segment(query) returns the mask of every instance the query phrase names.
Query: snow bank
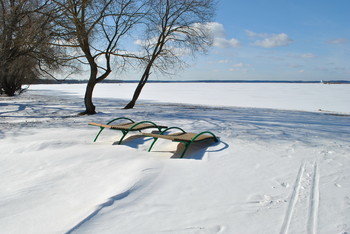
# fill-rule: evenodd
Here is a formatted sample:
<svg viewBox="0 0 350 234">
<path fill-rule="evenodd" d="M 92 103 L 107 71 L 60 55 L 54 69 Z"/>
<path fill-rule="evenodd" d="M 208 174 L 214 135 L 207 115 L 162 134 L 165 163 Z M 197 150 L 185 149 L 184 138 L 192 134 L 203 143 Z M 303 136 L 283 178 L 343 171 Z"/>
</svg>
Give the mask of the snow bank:
<svg viewBox="0 0 350 234">
<path fill-rule="evenodd" d="M 91 116 L 76 116 L 83 108 L 83 85 L 46 85 L 34 86 L 24 95 L 12 98 L 0 97 L 0 233 L 189 233 L 349 233 L 350 207 L 350 126 L 349 107 L 341 101 L 349 98 L 348 86 L 305 86 L 280 84 L 274 86 L 280 92 L 264 94 L 261 86 L 230 87 L 219 84 L 202 85 L 184 84 L 150 84 L 134 110 L 122 110 L 133 88 L 132 84 L 103 84 L 96 87 L 95 98 L 98 114 Z M 121 134 L 115 131 L 104 131 L 97 142 L 92 141 L 99 128 L 87 125 L 88 121 L 105 122 L 118 116 L 125 116 L 138 120 L 151 120 L 160 124 L 180 126 L 186 130 L 196 132 L 208 129 L 220 136 L 220 143 L 203 142 L 192 146 L 183 160 L 178 158 L 183 145 L 160 139 L 151 152 L 146 152 L 152 140 L 133 133 L 120 145 L 115 144 Z M 324 99 L 325 91 L 333 93 L 326 99 L 334 104 L 327 107 L 315 103 Z M 312 95 L 312 100 L 303 100 L 300 95 L 306 97 Z M 296 101 L 287 102 L 286 95 Z M 316 112 L 320 108 L 331 112 Z M 248 91 L 257 95 L 248 97 Z M 216 90 L 215 96 L 209 90 Z M 237 98 L 241 95 L 247 99 Z"/>
</svg>

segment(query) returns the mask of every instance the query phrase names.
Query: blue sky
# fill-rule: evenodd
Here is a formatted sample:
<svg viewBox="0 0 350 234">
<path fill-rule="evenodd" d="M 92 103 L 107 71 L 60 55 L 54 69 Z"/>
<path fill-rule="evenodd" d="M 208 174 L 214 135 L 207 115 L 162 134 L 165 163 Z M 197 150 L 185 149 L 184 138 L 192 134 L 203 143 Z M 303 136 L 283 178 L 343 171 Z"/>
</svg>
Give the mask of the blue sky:
<svg viewBox="0 0 350 234">
<path fill-rule="evenodd" d="M 234 80 L 350 80 L 350 0 L 344 0 L 242 0 L 220 0 L 218 4 L 216 19 L 211 25 L 214 37 L 214 44 L 207 55 L 198 55 L 191 65 L 172 79 L 211 79 Z"/>
</svg>

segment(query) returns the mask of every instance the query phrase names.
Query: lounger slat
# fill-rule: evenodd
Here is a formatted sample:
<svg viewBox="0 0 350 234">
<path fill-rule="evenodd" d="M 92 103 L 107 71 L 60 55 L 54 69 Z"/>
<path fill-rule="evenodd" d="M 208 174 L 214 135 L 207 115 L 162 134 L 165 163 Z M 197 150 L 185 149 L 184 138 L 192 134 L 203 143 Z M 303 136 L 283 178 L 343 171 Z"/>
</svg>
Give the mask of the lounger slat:
<svg viewBox="0 0 350 234">
<path fill-rule="evenodd" d="M 126 130 L 137 131 L 149 128 L 155 128 L 155 125 L 146 123 L 140 124 L 136 125 L 138 126 L 132 127 L 136 124 L 134 123 L 127 124 L 123 125 L 111 125 L 110 129 L 117 129 Z M 166 126 L 157 125 L 157 127 L 162 128 L 166 128 Z M 129 128 L 134 127 L 131 129 Z"/>
<path fill-rule="evenodd" d="M 142 133 L 142 135 L 150 137 L 162 138 L 164 139 L 173 140 L 179 135 L 174 135 L 176 136 L 172 135 L 174 134 L 164 135 L 149 133 Z"/>
<path fill-rule="evenodd" d="M 91 122 L 87 124 L 100 127 L 108 128 L 110 129 L 116 126 L 124 128 L 122 127 L 126 125 L 131 125 L 128 123 L 124 123 L 116 125 L 110 125 L 97 123 Z"/>
<path fill-rule="evenodd" d="M 149 133 L 143 133 L 143 135 L 151 137 L 154 137 L 166 139 L 174 141 L 185 141 L 189 142 L 198 134 L 194 133 L 178 133 L 166 135 L 155 134 Z M 213 139 L 215 138 L 211 135 L 200 135 L 193 141 L 195 142 L 204 140 L 209 139 Z"/>
<path fill-rule="evenodd" d="M 113 129 L 124 130 L 128 130 L 133 126 L 136 124 L 134 123 L 125 123 L 114 125 L 99 124 L 99 123 L 90 122 L 89 125 L 92 125 L 106 128 Z M 130 131 L 137 131 L 148 128 L 154 128 L 155 126 L 151 124 L 145 123 L 144 124 L 140 124 L 136 126 Z M 162 126 L 158 125 L 158 127 L 162 128 L 166 128 L 166 126 Z"/>
<path fill-rule="evenodd" d="M 174 141 L 189 141 L 189 142 L 198 134 L 194 133 L 186 133 L 182 135 L 180 135 L 175 137 Z M 194 141 L 195 142 L 204 140 L 209 139 L 213 139 L 215 138 L 211 135 L 201 135 L 197 137 Z"/>
<path fill-rule="evenodd" d="M 120 139 L 118 143 L 118 144 L 122 144 L 121 143 L 127 134 L 131 131 L 140 131 L 145 129 L 154 128 L 158 129 L 160 133 L 163 128 L 167 128 L 167 126 L 158 125 L 150 121 L 146 121 L 136 122 L 129 118 L 124 117 L 120 117 L 107 122 L 107 124 L 102 124 L 93 122 L 87 123 L 90 125 L 96 126 L 100 127 L 100 130 L 97 134 L 94 140 L 95 143 L 97 139 L 103 130 L 107 128 L 113 130 L 117 130 L 121 131 L 123 135 Z M 130 121 L 131 122 L 116 124 L 112 124 L 112 122 L 119 120 L 123 120 L 121 119 Z"/>
</svg>

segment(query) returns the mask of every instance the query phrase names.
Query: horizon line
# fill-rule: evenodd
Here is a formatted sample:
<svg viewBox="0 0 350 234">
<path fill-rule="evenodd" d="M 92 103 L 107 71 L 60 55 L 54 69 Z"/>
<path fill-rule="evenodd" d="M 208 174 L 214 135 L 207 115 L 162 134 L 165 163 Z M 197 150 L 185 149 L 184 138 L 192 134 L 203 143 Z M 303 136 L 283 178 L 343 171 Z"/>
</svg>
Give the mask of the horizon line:
<svg viewBox="0 0 350 234">
<path fill-rule="evenodd" d="M 313 80 L 309 81 L 305 80 L 149 80 L 148 83 L 312 83 L 335 84 L 350 84 L 350 80 Z M 36 81 L 35 84 L 69 84 L 82 83 L 86 83 L 89 81 L 87 80 L 80 80 L 76 79 L 64 80 L 59 80 L 44 79 Z M 99 83 L 137 83 L 140 81 L 138 80 L 117 80 L 107 79 Z"/>
</svg>

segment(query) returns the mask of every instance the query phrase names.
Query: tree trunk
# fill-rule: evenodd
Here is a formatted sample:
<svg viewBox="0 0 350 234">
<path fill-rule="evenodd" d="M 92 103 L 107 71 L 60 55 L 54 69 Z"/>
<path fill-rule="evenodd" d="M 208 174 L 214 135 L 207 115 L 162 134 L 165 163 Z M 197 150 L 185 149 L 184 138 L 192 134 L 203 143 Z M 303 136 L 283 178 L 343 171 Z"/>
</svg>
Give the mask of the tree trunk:
<svg viewBox="0 0 350 234">
<path fill-rule="evenodd" d="M 96 84 L 96 81 L 94 82 L 89 81 L 86 88 L 84 100 L 86 110 L 85 111 L 85 112 L 80 113 L 81 115 L 86 114 L 90 115 L 95 114 L 96 114 L 95 107 L 92 100 L 92 96 L 94 88 Z"/>
<path fill-rule="evenodd" d="M 97 82 L 97 75 L 98 71 L 96 63 L 93 61 L 91 62 L 90 63 L 90 76 L 86 89 L 84 98 L 84 102 L 86 110 L 85 111 L 80 113 L 80 115 L 85 115 L 85 114 L 89 115 L 96 114 L 95 107 L 92 100 L 93 91 L 95 86 Z"/>
<path fill-rule="evenodd" d="M 134 92 L 134 94 L 132 100 L 123 108 L 126 109 L 131 109 L 135 106 L 136 102 L 138 99 L 141 92 L 149 77 L 150 73 L 150 69 L 152 66 L 153 62 L 152 60 L 152 63 L 149 63 L 142 77 L 139 82 L 137 87 Z"/>
<path fill-rule="evenodd" d="M 17 91 L 18 87 L 16 85 L 14 79 L 16 78 L 8 79 L 10 78 L 6 75 L 3 79 L 3 81 L 1 85 L 4 91 L 4 92 L 6 95 L 12 97 L 10 96 L 15 96 L 15 92 Z"/>
<path fill-rule="evenodd" d="M 150 74 L 150 70 L 152 66 L 155 59 L 155 56 L 149 63 L 146 68 L 142 76 L 142 77 L 139 82 L 137 87 L 134 92 L 134 94 L 132 100 L 123 108 L 126 109 L 131 109 L 135 106 L 136 102 L 137 101 L 142 90 L 148 79 Z"/>
<path fill-rule="evenodd" d="M 132 100 L 123 108 L 125 109 L 132 109 L 135 105 L 138 98 L 146 82 L 141 80 L 140 81 L 136 89 L 135 90 Z"/>
</svg>

